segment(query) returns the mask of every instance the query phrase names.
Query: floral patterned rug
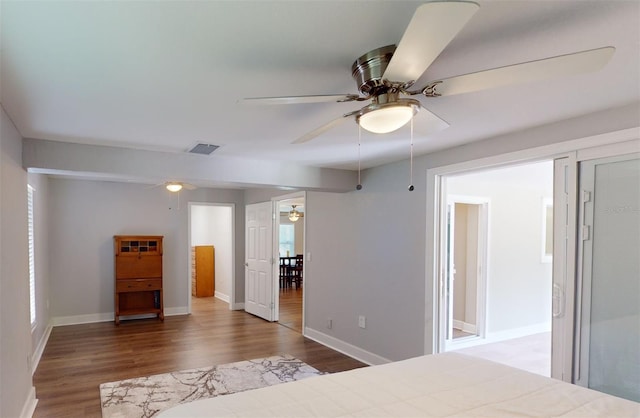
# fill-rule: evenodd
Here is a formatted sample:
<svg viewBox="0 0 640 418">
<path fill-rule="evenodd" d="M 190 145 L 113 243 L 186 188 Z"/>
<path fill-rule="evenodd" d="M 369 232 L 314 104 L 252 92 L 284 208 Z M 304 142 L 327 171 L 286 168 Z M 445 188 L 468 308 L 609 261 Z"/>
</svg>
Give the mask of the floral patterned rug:
<svg viewBox="0 0 640 418">
<path fill-rule="evenodd" d="M 177 404 L 288 382 L 322 374 L 316 369 L 289 355 L 284 355 L 207 367 L 100 384 L 100 392 L 103 418 L 149 418 Z"/>
</svg>

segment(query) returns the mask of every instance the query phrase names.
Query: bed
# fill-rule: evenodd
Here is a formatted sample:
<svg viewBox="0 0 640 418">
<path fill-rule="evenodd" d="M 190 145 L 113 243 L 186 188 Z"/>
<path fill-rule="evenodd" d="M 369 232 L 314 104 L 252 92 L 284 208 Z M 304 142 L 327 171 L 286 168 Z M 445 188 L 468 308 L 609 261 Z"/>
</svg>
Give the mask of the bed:
<svg viewBox="0 0 640 418">
<path fill-rule="evenodd" d="M 210 417 L 449 417 L 453 416 L 478 417 L 640 417 L 640 404 L 489 361 L 455 353 L 444 353 L 419 357 L 398 362 L 305 379 L 294 382 L 182 404 L 160 413 L 159 418 Z"/>
</svg>

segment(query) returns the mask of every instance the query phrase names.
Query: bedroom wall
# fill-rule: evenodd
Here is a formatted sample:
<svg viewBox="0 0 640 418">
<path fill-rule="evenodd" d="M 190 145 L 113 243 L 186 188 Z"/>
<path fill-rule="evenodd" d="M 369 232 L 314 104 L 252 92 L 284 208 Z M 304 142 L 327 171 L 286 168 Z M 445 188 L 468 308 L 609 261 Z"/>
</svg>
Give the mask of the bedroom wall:
<svg viewBox="0 0 640 418">
<path fill-rule="evenodd" d="M 2 108 L 0 119 L 0 321 L 0 417 L 29 417 L 35 407 L 35 390 L 32 385 L 31 366 L 31 333 L 29 307 L 28 231 L 27 210 L 27 173 L 22 167 L 22 137 Z"/>
<path fill-rule="evenodd" d="M 215 291 L 216 297 L 229 302 L 231 295 L 231 286 L 233 270 L 233 217 L 232 208 L 228 206 L 216 206 L 191 204 L 191 246 L 208 245 L 213 245 L 215 250 Z"/>
<path fill-rule="evenodd" d="M 189 246 L 187 230 L 187 201 L 236 204 L 236 254 L 244 254 L 244 215 L 238 214 L 239 210 L 243 212 L 243 196 L 241 191 L 222 189 L 200 189 L 172 194 L 161 187 L 151 187 L 147 185 L 54 178 L 50 180 L 50 240 L 57 244 L 50 247 L 51 284 L 50 295 L 51 314 L 56 323 L 61 323 L 109 320 L 113 315 L 113 235 L 130 234 L 141 234 L 164 235 L 164 301 L 166 314 L 186 312 L 189 297 L 186 284 L 188 279 Z M 244 273 L 241 256 L 236 258 L 236 300 L 244 301 Z"/>
<path fill-rule="evenodd" d="M 553 162 L 547 161 L 539 163 L 450 177 L 446 180 L 448 194 L 489 199 L 488 263 L 487 280 L 487 334 L 532 327 L 550 330 L 551 312 L 552 263 L 542 263 L 542 228 L 543 199 L 553 197 Z"/>
<path fill-rule="evenodd" d="M 307 198 L 307 252 L 311 252 L 312 260 L 306 264 L 306 324 L 310 336 L 342 350 L 355 353 L 356 357 L 371 363 L 378 363 L 421 355 L 424 336 L 425 285 L 424 280 L 424 229 L 419 228 L 424 195 L 408 192 L 405 185 L 407 174 L 403 169 L 390 175 L 387 165 L 385 170 L 370 170 L 363 181 L 364 187 L 362 191 L 339 194 L 309 192 Z M 366 317 L 366 329 L 358 328 L 358 318 L 361 314 Z M 327 318 L 332 318 L 332 329 L 327 329 L 326 323 Z"/>
</svg>

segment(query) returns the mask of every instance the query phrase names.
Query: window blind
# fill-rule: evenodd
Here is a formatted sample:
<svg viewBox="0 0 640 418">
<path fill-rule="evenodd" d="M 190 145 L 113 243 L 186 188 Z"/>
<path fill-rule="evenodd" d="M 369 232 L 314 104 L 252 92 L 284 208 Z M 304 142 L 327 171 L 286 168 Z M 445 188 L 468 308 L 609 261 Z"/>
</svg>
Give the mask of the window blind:
<svg viewBox="0 0 640 418">
<path fill-rule="evenodd" d="M 28 246 L 29 268 L 30 301 L 30 320 L 33 327 L 36 323 L 35 290 L 35 261 L 34 238 L 34 190 L 32 186 L 28 185 Z"/>
</svg>

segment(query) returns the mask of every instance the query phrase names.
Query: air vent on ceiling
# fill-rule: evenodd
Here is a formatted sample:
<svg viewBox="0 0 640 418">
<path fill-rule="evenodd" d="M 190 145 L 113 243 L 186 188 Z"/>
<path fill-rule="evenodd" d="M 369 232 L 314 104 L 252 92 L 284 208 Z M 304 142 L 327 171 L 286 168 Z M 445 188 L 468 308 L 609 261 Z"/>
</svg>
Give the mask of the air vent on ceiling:
<svg viewBox="0 0 640 418">
<path fill-rule="evenodd" d="M 209 144 L 203 143 L 199 143 L 187 152 L 191 153 L 205 155 L 209 155 L 219 147 L 218 145 Z"/>
</svg>

